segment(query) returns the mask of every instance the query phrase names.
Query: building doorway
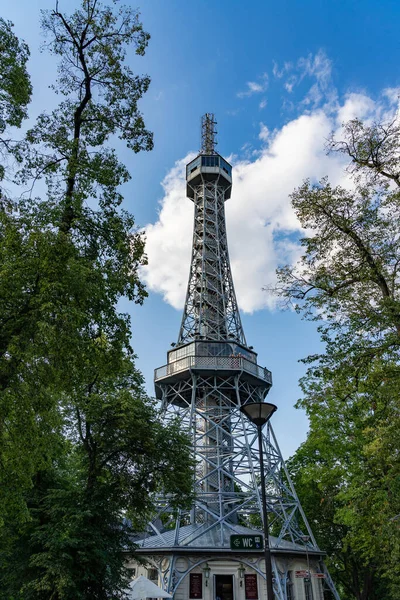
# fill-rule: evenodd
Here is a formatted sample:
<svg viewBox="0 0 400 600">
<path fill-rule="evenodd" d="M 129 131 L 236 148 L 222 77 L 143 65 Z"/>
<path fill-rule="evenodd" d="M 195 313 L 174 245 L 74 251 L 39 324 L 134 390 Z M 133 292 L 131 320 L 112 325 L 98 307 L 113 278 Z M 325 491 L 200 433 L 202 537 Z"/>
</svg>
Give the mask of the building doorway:
<svg viewBox="0 0 400 600">
<path fill-rule="evenodd" d="M 233 575 L 215 575 L 215 593 L 214 600 L 233 600 Z"/>
</svg>

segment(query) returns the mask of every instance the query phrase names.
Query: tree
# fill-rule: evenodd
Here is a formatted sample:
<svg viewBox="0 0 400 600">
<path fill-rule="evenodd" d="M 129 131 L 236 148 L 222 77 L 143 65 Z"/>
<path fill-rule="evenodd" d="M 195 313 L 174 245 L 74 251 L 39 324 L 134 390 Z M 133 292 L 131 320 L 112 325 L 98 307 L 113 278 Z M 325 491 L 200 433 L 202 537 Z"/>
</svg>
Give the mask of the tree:
<svg viewBox="0 0 400 600">
<path fill-rule="evenodd" d="M 83 203 L 89 198 L 98 200 L 101 208 L 110 210 L 121 203 L 122 198 L 116 189 L 129 179 L 128 170 L 118 161 L 115 151 L 104 146 L 111 136 L 118 136 L 132 151 L 151 150 L 153 146 L 152 134 L 146 129 L 137 102 L 147 90 L 150 82 L 149 76 L 136 76 L 124 62 L 127 48 L 134 44 L 136 55 L 143 55 L 150 36 L 144 32 L 137 13 L 128 7 L 121 7 L 117 10 L 102 5 L 99 0 L 82 0 L 82 7 L 69 17 L 59 10 L 57 1 L 56 10 L 43 12 L 42 27 L 49 39 L 46 49 L 60 58 L 58 80 L 53 89 L 66 98 L 50 115 L 43 113 L 27 136 L 25 168 L 22 173 L 22 180 L 45 177 L 49 192 L 49 197 L 57 206 L 58 225 L 61 232 L 69 233 L 83 223 L 88 226 L 88 215 Z"/>
<path fill-rule="evenodd" d="M 297 405 L 305 408 L 310 418 L 310 431 L 307 439 L 291 461 L 295 478 L 311 513 L 316 519 L 321 542 L 332 549 L 331 563 L 349 599 L 398 598 L 400 581 L 393 562 L 399 560 L 398 528 L 393 518 L 400 512 L 399 463 L 399 392 L 400 300 L 399 295 L 400 235 L 399 124 L 395 119 L 388 123 L 378 123 L 368 126 L 355 119 L 344 126 L 344 141 L 330 139 L 329 148 L 350 156 L 349 172 L 353 180 L 351 189 L 332 187 L 326 178 L 316 186 L 307 181 L 292 195 L 293 206 L 303 227 L 312 231 L 302 242 L 304 253 L 297 265 L 279 270 L 279 295 L 307 318 L 317 321 L 326 350 L 304 360 L 309 366 L 301 385 L 304 396 Z"/>
<path fill-rule="evenodd" d="M 135 77 L 123 63 L 126 47 L 133 43 L 139 55 L 143 53 L 149 36 L 143 30 L 136 13 L 122 7 L 117 13 L 95 1 L 84 0 L 81 8 L 69 18 L 58 10 L 43 14 L 43 28 L 51 36 L 48 43 L 49 50 L 62 55 L 56 91 L 66 97 L 51 115 L 42 114 L 16 150 L 21 164 L 19 182 L 32 184 L 44 176 L 48 191 L 45 199 L 20 199 L 4 207 L 1 227 L 2 276 L 0 282 L 0 387 L 1 393 L 3 472 L 6 482 L 10 471 L 22 479 L 16 489 L 20 490 L 52 451 L 46 448 L 52 439 L 41 427 L 46 423 L 54 434 L 58 426 L 58 393 L 67 389 L 70 373 L 79 368 L 84 348 L 100 335 L 107 336 L 109 343 L 130 352 L 129 318 L 116 311 L 117 299 L 125 294 L 132 301 L 142 302 L 145 293 L 137 272 L 144 259 L 144 241 L 140 233 L 135 232 L 133 216 L 120 209 L 122 197 L 118 187 L 130 177 L 125 167 L 119 163 L 115 151 L 104 145 L 111 134 L 120 134 L 135 151 L 151 148 L 152 138 L 145 128 L 136 103 L 149 84 L 149 77 Z M 2 486 L 0 505 L 10 506 L 10 486 Z"/>
<path fill-rule="evenodd" d="M 320 380 L 320 393 L 324 393 L 324 403 L 308 411 L 310 416 L 310 430 L 306 440 L 287 464 L 293 478 L 296 489 L 320 547 L 328 553 L 327 564 L 339 589 L 342 600 L 373 598 L 396 598 L 398 593 L 390 589 L 391 583 L 381 576 L 386 572 L 394 586 L 397 573 L 393 563 L 398 559 L 398 532 L 395 525 L 390 520 L 399 504 L 399 485 L 398 468 L 392 461 L 396 454 L 399 440 L 397 419 L 388 427 L 389 421 L 394 412 L 394 404 L 391 398 L 380 396 L 375 391 L 370 394 L 374 397 L 375 411 L 370 411 L 367 406 L 368 394 L 351 394 L 344 402 L 338 388 L 339 374 L 335 375 L 335 392 L 330 388 L 328 380 Z M 342 391 L 346 390 L 346 374 L 343 374 Z"/>
<path fill-rule="evenodd" d="M 141 381 L 129 360 L 125 365 L 126 372 L 116 378 L 113 372 L 116 364 L 110 361 L 84 394 L 68 405 L 69 413 L 65 423 L 65 438 L 71 445 L 70 450 L 62 453 L 53 468 L 38 474 L 38 479 L 29 499 L 32 520 L 19 529 L 18 534 L 10 528 L 4 533 L 9 546 L 1 544 L 0 586 L 18 598 L 20 593 L 24 599 L 58 598 L 76 600 L 92 598 L 112 599 L 122 598 L 130 578 L 125 563 L 126 553 L 133 552 L 135 547 L 132 536 L 138 531 L 143 531 L 152 512 L 154 495 L 162 489 L 168 493 L 172 505 L 183 506 L 182 497 L 190 499 L 191 486 L 186 435 L 180 431 L 178 422 L 163 426 L 154 407 L 145 397 L 141 388 Z M 91 367 L 87 376 L 94 376 Z"/>
<path fill-rule="evenodd" d="M 70 16 L 58 9 L 43 14 L 42 26 L 48 37 L 46 48 L 60 57 L 59 76 L 54 89 L 64 98 L 51 114 L 43 113 L 14 150 L 21 165 L 16 181 L 31 192 L 2 205 L 0 217 L 0 516 L 4 524 L 0 532 L 0 587 L 6 598 L 97 599 L 122 598 L 126 577 L 124 552 L 132 547 L 132 533 L 151 513 L 154 496 L 162 485 L 177 505 L 184 505 L 190 488 L 192 464 L 185 437 L 176 424 L 161 426 L 154 407 L 143 392 L 141 376 L 134 365 L 129 316 L 118 311 L 118 302 L 122 295 L 140 304 L 147 295 L 137 273 L 145 260 L 143 235 L 135 229 L 134 217 L 122 209 L 121 187 L 130 175 L 108 143 L 118 137 L 134 152 L 152 149 L 152 134 L 146 130 L 137 103 L 149 85 L 149 78 L 134 75 L 124 62 L 127 49 L 133 45 L 138 56 L 143 55 L 150 35 L 144 32 L 137 13 L 128 8 L 110 8 L 95 0 L 82 0 L 82 6 Z M 42 178 L 48 190 L 43 198 L 34 197 L 35 183 Z"/>
</svg>

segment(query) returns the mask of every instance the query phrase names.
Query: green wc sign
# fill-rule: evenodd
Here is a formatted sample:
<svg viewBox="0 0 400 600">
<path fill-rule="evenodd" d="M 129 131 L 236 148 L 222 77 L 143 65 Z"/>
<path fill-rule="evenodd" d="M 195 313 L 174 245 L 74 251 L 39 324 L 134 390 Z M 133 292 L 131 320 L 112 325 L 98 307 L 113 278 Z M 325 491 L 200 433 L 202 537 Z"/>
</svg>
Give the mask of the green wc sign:
<svg viewBox="0 0 400 600">
<path fill-rule="evenodd" d="M 263 540 L 262 535 L 230 535 L 230 546 L 232 550 L 249 551 L 257 551 L 263 549 Z"/>
</svg>

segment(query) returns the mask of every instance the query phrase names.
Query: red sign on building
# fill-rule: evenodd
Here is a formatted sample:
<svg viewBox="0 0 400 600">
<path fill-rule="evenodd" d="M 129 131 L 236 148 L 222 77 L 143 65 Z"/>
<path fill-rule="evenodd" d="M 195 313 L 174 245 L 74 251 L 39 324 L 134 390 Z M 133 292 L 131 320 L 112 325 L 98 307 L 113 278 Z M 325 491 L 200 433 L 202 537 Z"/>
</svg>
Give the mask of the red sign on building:
<svg viewBox="0 0 400 600">
<path fill-rule="evenodd" d="M 295 577 L 298 578 L 305 578 L 309 577 L 309 573 L 308 570 L 297 570 L 299 571 L 295 571 Z"/>
<path fill-rule="evenodd" d="M 257 574 L 245 574 L 245 596 L 246 600 L 258 600 Z"/>
<path fill-rule="evenodd" d="M 201 599 L 203 595 L 202 592 L 202 573 L 190 573 L 190 589 L 189 598 L 192 599 L 196 600 Z"/>
</svg>

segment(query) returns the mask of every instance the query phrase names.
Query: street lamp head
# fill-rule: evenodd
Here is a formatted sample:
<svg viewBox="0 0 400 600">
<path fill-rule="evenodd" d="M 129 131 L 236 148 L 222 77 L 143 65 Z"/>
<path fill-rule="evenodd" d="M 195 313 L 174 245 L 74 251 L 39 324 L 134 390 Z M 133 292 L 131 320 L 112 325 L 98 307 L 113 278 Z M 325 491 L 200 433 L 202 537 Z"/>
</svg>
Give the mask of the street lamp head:
<svg viewBox="0 0 400 600">
<path fill-rule="evenodd" d="M 241 412 L 253 423 L 257 426 L 262 426 L 268 422 L 272 415 L 277 409 L 276 405 L 264 402 L 249 402 L 240 408 Z"/>
<path fill-rule="evenodd" d="M 210 568 L 207 562 L 206 561 L 204 568 L 203 566 L 203 571 L 205 575 L 206 580 L 207 579 L 209 578 L 211 569 Z"/>
<path fill-rule="evenodd" d="M 211 570 L 207 562 L 206 561 L 204 568 L 203 566 L 203 571 L 205 578 L 205 584 L 208 588 L 208 581 L 210 576 L 210 572 Z"/>
</svg>

